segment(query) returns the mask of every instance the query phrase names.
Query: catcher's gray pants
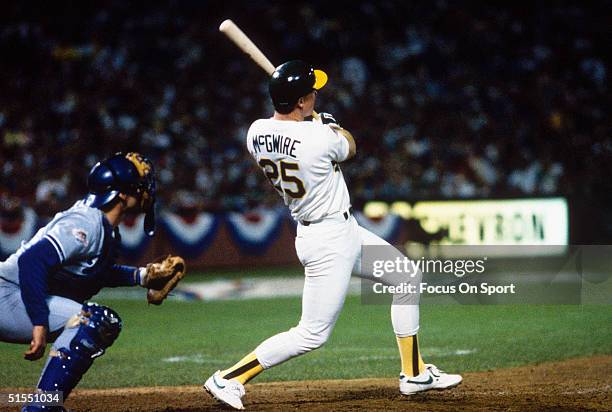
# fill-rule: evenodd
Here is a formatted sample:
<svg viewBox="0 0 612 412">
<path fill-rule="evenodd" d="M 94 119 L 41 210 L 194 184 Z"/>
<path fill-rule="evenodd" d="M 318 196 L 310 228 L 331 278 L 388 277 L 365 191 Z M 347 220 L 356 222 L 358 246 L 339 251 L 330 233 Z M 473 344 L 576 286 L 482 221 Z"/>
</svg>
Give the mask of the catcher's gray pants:
<svg viewBox="0 0 612 412">
<path fill-rule="evenodd" d="M 26 309 L 21 297 L 21 292 L 19 286 L 0 278 L 0 341 L 14 343 L 18 343 L 29 344 L 32 338 L 32 332 L 33 326 L 27 314 Z M 51 339 L 56 338 L 52 349 L 67 347 L 79 328 L 68 328 L 64 329 L 66 322 L 73 316 L 80 313 L 82 305 L 75 301 L 57 296 L 50 296 L 47 300 L 47 304 L 49 308 L 49 326 Z"/>
</svg>

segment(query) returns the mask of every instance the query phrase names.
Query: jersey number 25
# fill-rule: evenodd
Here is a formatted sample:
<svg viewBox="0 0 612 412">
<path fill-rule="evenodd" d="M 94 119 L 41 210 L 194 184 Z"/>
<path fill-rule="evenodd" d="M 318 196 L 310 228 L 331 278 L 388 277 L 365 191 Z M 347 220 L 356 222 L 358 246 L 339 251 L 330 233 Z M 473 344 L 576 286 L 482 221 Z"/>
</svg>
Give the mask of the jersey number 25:
<svg viewBox="0 0 612 412">
<path fill-rule="evenodd" d="M 302 198 L 306 193 L 304 183 L 296 176 L 288 174 L 292 171 L 299 170 L 299 164 L 290 162 L 280 161 L 279 160 L 278 165 L 270 159 L 264 158 L 257 162 L 263 170 L 265 175 L 270 181 L 276 190 L 283 194 L 283 193 L 295 199 Z M 294 190 L 290 187 L 286 187 L 283 183 L 294 185 Z"/>
</svg>

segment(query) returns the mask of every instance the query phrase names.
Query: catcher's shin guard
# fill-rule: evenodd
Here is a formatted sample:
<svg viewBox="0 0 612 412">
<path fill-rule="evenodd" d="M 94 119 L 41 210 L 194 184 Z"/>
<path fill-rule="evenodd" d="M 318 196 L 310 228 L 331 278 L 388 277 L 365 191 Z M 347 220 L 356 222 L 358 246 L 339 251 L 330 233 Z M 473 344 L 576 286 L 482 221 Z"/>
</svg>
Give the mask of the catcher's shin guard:
<svg viewBox="0 0 612 412">
<path fill-rule="evenodd" d="M 110 308 L 92 303 L 87 303 L 83 305 L 81 313 L 72 324 L 65 327 L 78 327 L 79 329 L 67 348 L 60 348 L 50 355 L 50 359 L 43 372 L 38 384 L 38 389 L 46 391 L 62 391 L 65 400 L 72 390 L 76 386 L 95 358 L 104 354 L 106 348 L 110 347 L 121 332 L 122 322 L 117 313 Z"/>
</svg>

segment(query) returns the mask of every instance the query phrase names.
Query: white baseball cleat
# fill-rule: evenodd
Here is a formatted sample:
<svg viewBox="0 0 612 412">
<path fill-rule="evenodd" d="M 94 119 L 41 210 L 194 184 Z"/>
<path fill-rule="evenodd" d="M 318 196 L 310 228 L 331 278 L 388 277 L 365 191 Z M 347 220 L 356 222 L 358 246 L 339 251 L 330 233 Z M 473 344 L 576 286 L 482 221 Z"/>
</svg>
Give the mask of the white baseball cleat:
<svg viewBox="0 0 612 412">
<path fill-rule="evenodd" d="M 208 378 L 204 385 L 204 389 L 216 399 L 238 410 L 243 410 L 244 408 L 241 398 L 245 393 L 244 387 L 241 383 L 234 379 L 230 379 L 230 380 L 222 378 L 219 371 L 218 371 Z"/>
<path fill-rule="evenodd" d="M 417 376 L 415 377 L 408 377 L 402 374 L 400 375 L 399 386 L 401 395 L 409 395 L 433 389 L 445 389 L 454 387 L 458 385 L 462 382 L 462 376 L 455 374 L 448 374 L 440 370 L 434 365 L 430 364 L 426 364 L 426 370 Z"/>
</svg>

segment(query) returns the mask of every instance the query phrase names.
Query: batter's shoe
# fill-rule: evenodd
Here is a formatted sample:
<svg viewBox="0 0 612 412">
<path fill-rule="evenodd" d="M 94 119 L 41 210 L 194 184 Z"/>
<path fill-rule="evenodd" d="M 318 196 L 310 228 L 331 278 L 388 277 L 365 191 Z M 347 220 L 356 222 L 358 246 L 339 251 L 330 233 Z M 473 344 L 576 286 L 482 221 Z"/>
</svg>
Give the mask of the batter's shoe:
<svg viewBox="0 0 612 412">
<path fill-rule="evenodd" d="M 244 408 L 241 398 L 245 393 L 244 387 L 241 383 L 234 379 L 225 379 L 220 375 L 220 371 L 216 371 L 205 383 L 203 388 L 216 399 L 238 410 L 243 410 Z"/>
<path fill-rule="evenodd" d="M 448 374 L 440 370 L 434 365 L 430 364 L 426 364 L 426 370 L 417 376 L 413 377 L 408 377 L 402 374 L 400 376 L 399 383 L 400 393 L 404 395 L 411 395 L 416 393 L 433 389 L 438 389 L 438 390 L 451 388 L 459 385 L 462 381 L 462 376 L 455 374 Z"/>
</svg>

